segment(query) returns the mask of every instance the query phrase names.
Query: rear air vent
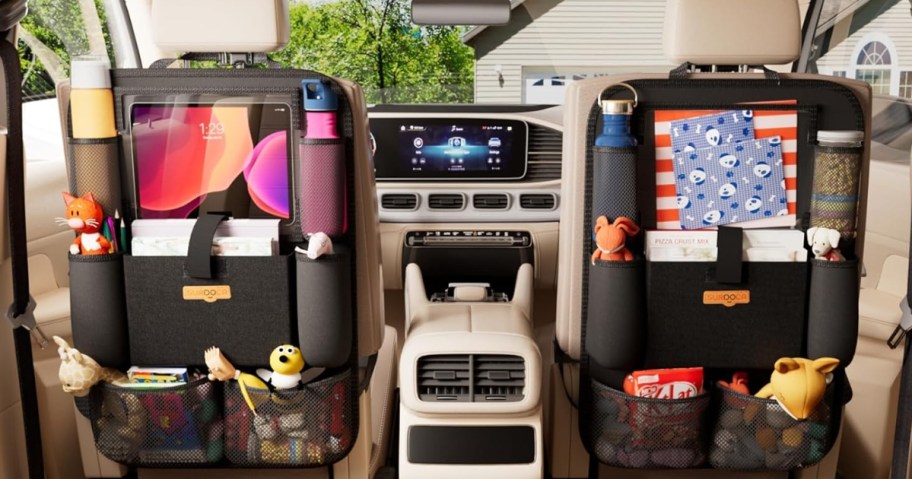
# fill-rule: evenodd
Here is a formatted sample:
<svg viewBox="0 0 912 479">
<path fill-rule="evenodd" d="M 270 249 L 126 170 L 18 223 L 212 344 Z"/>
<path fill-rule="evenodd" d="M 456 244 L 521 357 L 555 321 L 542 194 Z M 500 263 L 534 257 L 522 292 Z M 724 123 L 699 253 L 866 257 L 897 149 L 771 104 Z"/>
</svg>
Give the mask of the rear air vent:
<svg viewBox="0 0 912 479">
<path fill-rule="evenodd" d="M 509 197 L 505 194 L 477 194 L 473 196 L 473 207 L 476 209 L 507 209 L 509 205 Z"/>
<path fill-rule="evenodd" d="M 520 206 L 524 209 L 549 210 L 553 210 L 556 205 L 556 197 L 552 194 L 524 194 L 520 196 Z"/>
<path fill-rule="evenodd" d="M 430 209 L 458 210 L 464 208 L 464 199 L 463 195 L 457 194 L 429 194 L 428 204 Z"/>
<path fill-rule="evenodd" d="M 418 358 L 417 379 L 417 387 L 420 400 L 432 402 L 517 402 L 523 400 L 525 381 L 525 366 L 523 357 L 511 355 L 430 355 Z"/>
<path fill-rule="evenodd" d="M 475 402 L 516 402 L 522 400 L 525 381 L 524 361 L 522 357 L 509 355 L 475 355 L 474 360 L 474 385 L 473 396 Z"/>
<path fill-rule="evenodd" d="M 418 199 L 416 194 L 384 194 L 381 198 L 381 205 L 383 209 L 396 210 L 415 210 L 417 207 L 417 203 Z"/>
<path fill-rule="evenodd" d="M 525 177 L 525 181 L 541 181 L 556 180 L 561 178 L 562 140 L 562 133 L 550 128 L 530 123 L 529 128 L 528 159 L 528 169 Z"/>
<path fill-rule="evenodd" d="M 467 355 L 432 355 L 418 358 L 417 379 L 418 394 L 421 401 L 444 402 L 471 402 L 471 357 Z"/>
</svg>

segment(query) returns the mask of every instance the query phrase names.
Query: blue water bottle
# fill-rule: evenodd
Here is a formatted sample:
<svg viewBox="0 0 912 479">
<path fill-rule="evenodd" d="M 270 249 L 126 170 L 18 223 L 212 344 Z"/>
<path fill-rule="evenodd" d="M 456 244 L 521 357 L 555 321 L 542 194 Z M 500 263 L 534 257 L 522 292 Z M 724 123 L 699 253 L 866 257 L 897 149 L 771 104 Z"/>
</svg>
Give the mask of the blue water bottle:
<svg viewBox="0 0 912 479">
<path fill-rule="evenodd" d="M 620 217 L 625 217 L 638 222 L 637 191 L 637 141 L 631 130 L 631 117 L 637 104 L 637 93 L 631 86 L 622 83 L 608 87 L 612 89 L 620 85 L 634 92 L 634 99 L 599 99 L 603 121 L 602 132 L 595 138 L 593 152 L 592 179 L 592 224 L 595 225 L 597 218 L 603 215 L 611 222 Z"/>
<path fill-rule="evenodd" d="M 636 100 L 601 100 L 603 124 L 602 133 L 595 138 L 595 146 L 620 148 L 629 147 L 633 147 L 637 145 L 637 141 L 631 132 L 631 118 L 636 104 Z"/>
</svg>

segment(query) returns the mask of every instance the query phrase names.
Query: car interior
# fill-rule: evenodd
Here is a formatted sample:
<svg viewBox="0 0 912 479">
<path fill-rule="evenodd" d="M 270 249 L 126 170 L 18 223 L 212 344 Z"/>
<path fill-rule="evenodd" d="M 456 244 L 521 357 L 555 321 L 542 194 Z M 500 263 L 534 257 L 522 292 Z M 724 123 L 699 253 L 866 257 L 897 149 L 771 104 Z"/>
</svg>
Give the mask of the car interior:
<svg viewBox="0 0 912 479">
<path fill-rule="evenodd" d="M 909 478 L 912 366 L 906 366 L 912 308 L 907 298 L 912 204 L 912 2 L 890 0 L 0 0 L 0 224 L 0 307 L 9 307 L 0 340 L 0 479 L 179 478 L 291 478 L 404 479 L 498 477 L 513 479 L 684 478 Z"/>
</svg>

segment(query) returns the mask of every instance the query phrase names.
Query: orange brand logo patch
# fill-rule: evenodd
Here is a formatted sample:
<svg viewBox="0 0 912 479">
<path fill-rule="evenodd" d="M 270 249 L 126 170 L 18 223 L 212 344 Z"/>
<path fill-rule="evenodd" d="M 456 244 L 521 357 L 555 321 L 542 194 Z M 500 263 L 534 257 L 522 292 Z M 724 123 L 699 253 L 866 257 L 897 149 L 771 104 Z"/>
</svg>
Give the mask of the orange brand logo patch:
<svg viewBox="0 0 912 479">
<path fill-rule="evenodd" d="M 227 285 L 212 285 L 208 286 L 183 286 L 183 300 L 201 300 L 209 303 L 213 303 L 219 300 L 227 300 L 231 299 L 231 288 Z"/>
<path fill-rule="evenodd" d="M 708 305 L 722 305 L 726 307 L 732 307 L 739 304 L 750 304 L 750 290 L 733 290 L 731 291 L 705 291 L 703 295 L 703 304 Z"/>
</svg>

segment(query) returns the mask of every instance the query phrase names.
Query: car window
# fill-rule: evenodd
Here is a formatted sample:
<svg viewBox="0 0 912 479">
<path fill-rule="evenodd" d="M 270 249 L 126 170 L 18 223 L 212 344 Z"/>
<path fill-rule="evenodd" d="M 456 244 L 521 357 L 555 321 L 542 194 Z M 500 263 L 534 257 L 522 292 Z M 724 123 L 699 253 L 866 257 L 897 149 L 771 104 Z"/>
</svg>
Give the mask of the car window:
<svg viewBox="0 0 912 479">
<path fill-rule="evenodd" d="M 662 54 L 662 31 L 666 0 L 571 0 L 540 2 L 513 1 L 514 8 L 509 24 L 502 26 L 420 27 L 411 23 L 408 0 L 324 0 L 295 2 L 291 6 L 291 44 L 273 57 L 288 66 L 311 69 L 355 80 L 364 87 L 368 101 L 374 103 L 445 103 L 562 104 L 567 85 L 592 76 L 630 72 L 664 72 L 673 67 Z"/>
<path fill-rule="evenodd" d="M 912 5 L 906 0 L 872 0 L 868 1 L 826 0 L 822 5 L 808 64 L 808 71 L 817 73 L 861 80 L 869 83 L 875 96 L 873 114 L 873 159 L 887 161 L 907 164 L 912 146 L 912 35 Z"/>
<path fill-rule="evenodd" d="M 30 0 L 29 5 L 29 13 L 21 23 L 18 46 L 23 73 L 23 96 L 25 101 L 35 100 L 55 96 L 55 84 L 68 78 L 70 58 L 81 55 L 91 55 L 113 57 L 111 44 L 108 36 L 103 4 L 100 0 Z"/>
</svg>

